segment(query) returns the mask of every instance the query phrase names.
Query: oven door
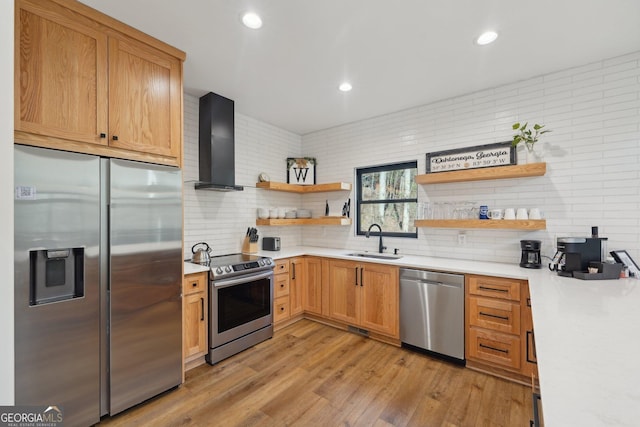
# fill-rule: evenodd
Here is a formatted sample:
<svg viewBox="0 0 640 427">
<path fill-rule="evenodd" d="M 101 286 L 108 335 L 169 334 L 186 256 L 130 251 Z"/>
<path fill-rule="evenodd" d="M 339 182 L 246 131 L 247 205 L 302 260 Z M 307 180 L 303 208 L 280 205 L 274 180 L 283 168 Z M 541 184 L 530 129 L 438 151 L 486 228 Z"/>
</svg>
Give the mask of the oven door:
<svg viewBox="0 0 640 427">
<path fill-rule="evenodd" d="M 273 269 L 269 271 L 235 277 L 228 279 L 210 282 L 210 316 L 209 341 L 210 347 L 214 348 L 256 331 L 272 324 L 273 290 Z"/>
</svg>

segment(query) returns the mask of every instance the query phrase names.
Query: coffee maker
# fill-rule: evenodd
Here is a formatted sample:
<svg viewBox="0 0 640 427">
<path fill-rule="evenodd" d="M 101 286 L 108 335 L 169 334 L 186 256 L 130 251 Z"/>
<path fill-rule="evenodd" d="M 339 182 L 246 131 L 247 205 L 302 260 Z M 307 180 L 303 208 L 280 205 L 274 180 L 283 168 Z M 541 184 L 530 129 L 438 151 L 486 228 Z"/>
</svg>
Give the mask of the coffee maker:
<svg viewBox="0 0 640 427">
<path fill-rule="evenodd" d="M 592 237 L 563 237 L 557 239 L 557 251 L 549 268 L 553 271 L 557 271 L 559 276 L 573 277 L 573 272 L 587 271 L 590 262 L 600 262 L 602 259 L 603 245 L 606 238 Z"/>
<path fill-rule="evenodd" d="M 521 256 L 520 267 L 536 269 L 541 268 L 541 254 L 540 256 L 541 240 L 520 240 L 521 252 L 522 250 Z"/>
</svg>

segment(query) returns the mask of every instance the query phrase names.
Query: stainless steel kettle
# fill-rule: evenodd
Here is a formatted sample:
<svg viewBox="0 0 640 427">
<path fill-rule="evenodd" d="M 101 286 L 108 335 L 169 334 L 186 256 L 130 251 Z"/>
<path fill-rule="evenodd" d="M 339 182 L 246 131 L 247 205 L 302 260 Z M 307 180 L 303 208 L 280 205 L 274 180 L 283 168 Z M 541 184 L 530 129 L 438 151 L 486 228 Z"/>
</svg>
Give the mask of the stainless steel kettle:
<svg viewBox="0 0 640 427">
<path fill-rule="evenodd" d="M 208 264 L 211 258 L 210 255 L 211 249 L 206 242 L 200 242 L 193 245 L 192 250 L 193 255 L 192 260 L 193 263 L 202 264 Z M 200 245 L 204 245 L 206 247 L 197 249 L 195 248 Z"/>
</svg>

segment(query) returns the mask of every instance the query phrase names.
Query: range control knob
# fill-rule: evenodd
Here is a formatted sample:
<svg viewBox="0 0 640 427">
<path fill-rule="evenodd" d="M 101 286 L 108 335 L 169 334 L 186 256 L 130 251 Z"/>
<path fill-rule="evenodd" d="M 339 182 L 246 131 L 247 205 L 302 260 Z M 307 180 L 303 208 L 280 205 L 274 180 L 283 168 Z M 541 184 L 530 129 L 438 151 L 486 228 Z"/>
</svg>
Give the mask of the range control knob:
<svg viewBox="0 0 640 427">
<path fill-rule="evenodd" d="M 216 274 L 222 274 L 223 272 L 221 268 L 222 267 L 219 267 L 215 270 Z"/>
<path fill-rule="evenodd" d="M 262 259 L 258 261 L 259 266 L 264 266 L 265 264 L 264 259 L 263 261 Z"/>
<path fill-rule="evenodd" d="M 267 258 L 265 261 L 267 265 L 268 263 L 268 265 L 272 264 L 272 260 L 271 258 Z"/>
<path fill-rule="evenodd" d="M 226 266 L 225 268 L 225 272 L 230 273 L 232 270 L 230 266 Z"/>
</svg>

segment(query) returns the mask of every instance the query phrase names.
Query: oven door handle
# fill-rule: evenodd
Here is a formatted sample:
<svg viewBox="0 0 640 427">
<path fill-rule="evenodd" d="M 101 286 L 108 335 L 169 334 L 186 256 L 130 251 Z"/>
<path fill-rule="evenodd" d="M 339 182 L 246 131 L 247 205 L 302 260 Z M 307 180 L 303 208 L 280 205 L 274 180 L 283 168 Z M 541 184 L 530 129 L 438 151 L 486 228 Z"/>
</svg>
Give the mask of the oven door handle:
<svg viewBox="0 0 640 427">
<path fill-rule="evenodd" d="M 224 280 L 216 281 L 211 282 L 215 288 L 223 288 L 249 282 L 254 280 L 258 280 L 271 277 L 273 276 L 273 271 L 269 269 L 269 271 L 261 273 L 246 275 L 241 276 Z"/>
</svg>

